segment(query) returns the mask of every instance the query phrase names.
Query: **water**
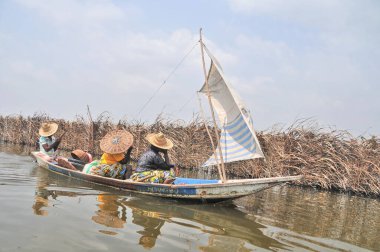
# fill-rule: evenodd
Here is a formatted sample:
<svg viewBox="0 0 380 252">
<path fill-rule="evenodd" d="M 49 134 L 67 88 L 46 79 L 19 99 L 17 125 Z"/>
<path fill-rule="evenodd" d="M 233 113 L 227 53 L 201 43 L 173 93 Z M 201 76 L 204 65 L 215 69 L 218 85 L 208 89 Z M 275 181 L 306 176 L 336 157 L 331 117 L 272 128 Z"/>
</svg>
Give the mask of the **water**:
<svg viewBox="0 0 380 252">
<path fill-rule="evenodd" d="M 277 187 L 234 201 L 234 205 L 194 205 L 126 192 L 95 185 L 58 175 L 37 166 L 27 152 L 13 147 L 0 146 L 0 200 L 1 204 L 0 219 L 0 251 L 183 251 L 366 251 L 380 251 L 380 200 L 291 187 Z"/>
</svg>

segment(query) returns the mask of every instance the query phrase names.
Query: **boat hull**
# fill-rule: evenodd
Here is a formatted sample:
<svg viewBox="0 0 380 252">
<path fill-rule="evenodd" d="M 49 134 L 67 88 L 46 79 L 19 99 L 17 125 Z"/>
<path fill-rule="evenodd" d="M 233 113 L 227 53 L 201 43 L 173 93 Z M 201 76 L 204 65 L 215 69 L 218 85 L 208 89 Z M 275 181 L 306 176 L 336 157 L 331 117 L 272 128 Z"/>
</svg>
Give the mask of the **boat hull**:
<svg viewBox="0 0 380 252">
<path fill-rule="evenodd" d="M 83 173 L 80 171 L 71 170 L 60 166 L 50 161 L 48 156 L 40 152 L 32 152 L 32 155 L 36 158 L 38 165 L 53 172 L 75 178 L 77 179 L 108 186 L 121 190 L 126 190 L 149 195 L 184 200 L 189 200 L 203 202 L 217 202 L 234 199 L 255 193 L 268 188 L 291 181 L 299 180 L 303 176 L 293 176 L 268 178 L 254 179 L 249 179 L 229 180 L 224 183 L 218 182 L 210 183 L 211 180 L 196 180 L 201 183 L 193 184 L 159 184 L 153 183 L 137 182 L 130 180 L 121 180 Z"/>
</svg>

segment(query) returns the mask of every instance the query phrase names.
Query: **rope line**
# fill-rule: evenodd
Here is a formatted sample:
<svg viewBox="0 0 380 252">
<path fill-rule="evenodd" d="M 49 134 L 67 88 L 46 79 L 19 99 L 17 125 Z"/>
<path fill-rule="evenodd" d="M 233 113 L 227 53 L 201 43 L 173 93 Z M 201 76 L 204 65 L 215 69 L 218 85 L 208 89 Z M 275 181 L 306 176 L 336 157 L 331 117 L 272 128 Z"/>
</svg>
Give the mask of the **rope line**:
<svg viewBox="0 0 380 252">
<path fill-rule="evenodd" d="M 182 112 L 183 109 L 195 98 L 196 94 L 193 94 L 190 99 L 185 102 L 177 112 L 178 113 Z"/>
<path fill-rule="evenodd" d="M 168 75 L 164 81 L 162 83 L 155 91 L 152 95 L 147 101 L 140 109 L 135 118 L 139 116 L 140 116 L 141 113 L 151 101 L 156 95 L 160 90 L 167 82 L 170 78 L 175 72 L 179 67 L 185 60 L 188 56 L 194 49 L 197 46 L 198 42 L 193 45 L 193 46 L 189 51 L 180 61 Z"/>
</svg>

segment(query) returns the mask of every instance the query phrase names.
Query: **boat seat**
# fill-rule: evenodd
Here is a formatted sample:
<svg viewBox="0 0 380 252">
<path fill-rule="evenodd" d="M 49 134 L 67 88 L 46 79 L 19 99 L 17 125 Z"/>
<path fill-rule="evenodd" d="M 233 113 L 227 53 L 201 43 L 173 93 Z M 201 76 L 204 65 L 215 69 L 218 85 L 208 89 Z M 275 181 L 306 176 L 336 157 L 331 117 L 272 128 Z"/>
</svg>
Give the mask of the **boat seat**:
<svg viewBox="0 0 380 252">
<path fill-rule="evenodd" d="M 85 165 L 86 163 L 80 160 L 72 158 L 68 158 L 68 161 L 73 162 L 80 164 Z"/>
<path fill-rule="evenodd" d="M 68 158 L 68 161 L 78 170 L 82 171 L 84 167 L 85 163 L 83 161 L 71 158 Z"/>
</svg>

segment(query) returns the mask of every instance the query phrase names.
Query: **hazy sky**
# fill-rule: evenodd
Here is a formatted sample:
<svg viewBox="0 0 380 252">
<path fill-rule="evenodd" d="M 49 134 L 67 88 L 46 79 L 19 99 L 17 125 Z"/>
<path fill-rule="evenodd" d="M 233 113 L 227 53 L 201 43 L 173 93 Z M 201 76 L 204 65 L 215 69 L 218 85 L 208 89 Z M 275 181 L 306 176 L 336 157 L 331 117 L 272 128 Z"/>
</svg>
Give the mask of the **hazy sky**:
<svg viewBox="0 0 380 252">
<path fill-rule="evenodd" d="M 289 124 L 300 118 L 313 118 L 322 125 L 348 130 L 354 134 L 380 134 L 380 45 L 380 1 L 354 0 L 262 0 L 216 0 L 168 1 L 138 0 L 134 1 L 68 0 L 0 0 L 0 115 L 14 114 L 31 115 L 35 112 L 44 112 L 56 118 L 72 119 L 78 114 L 85 114 L 87 104 L 95 116 L 104 111 L 109 111 L 114 119 L 138 119 L 149 121 L 162 112 L 169 118 L 189 120 L 199 110 L 195 93 L 202 86 L 203 76 L 199 46 L 192 49 L 199 39 L 199 28 L 203 27 L 205 42 L 223 67 L 225 75 L 251 110 L 255 129 L 264 130 L 276 124 Z M 142 113 L 137 113 L 170 74 L 170 77 Z M 172 71 L 190 50 L 189 55 L 171 76 Z"/>
</svg>

